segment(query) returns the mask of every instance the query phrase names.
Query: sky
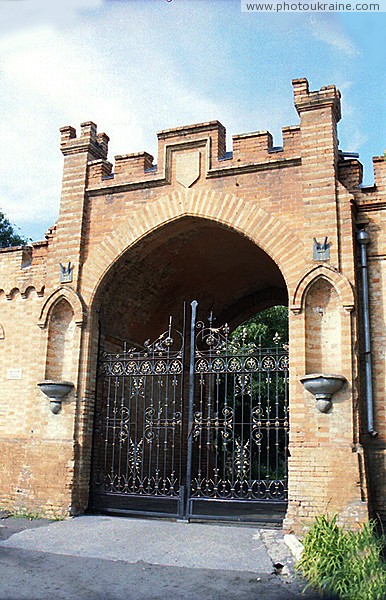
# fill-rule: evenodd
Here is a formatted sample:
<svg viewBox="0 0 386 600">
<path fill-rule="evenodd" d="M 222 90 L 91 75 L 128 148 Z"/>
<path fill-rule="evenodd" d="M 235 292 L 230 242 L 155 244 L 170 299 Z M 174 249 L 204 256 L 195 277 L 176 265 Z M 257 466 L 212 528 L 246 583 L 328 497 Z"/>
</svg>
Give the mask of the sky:
<svg viewBox="0 0 386 600">
<path fill-rule="evenodd" d="M 227 149 L 231 150 L 231 135 L 268 129 L 274 135 L 274 145 L 281 145 L 281 127 L 300 123 L 293 105 L 292 78 L 307 77 L 311 91 L 334 83 L 342 92 L 342 119 L 338 127 L 339 146 L 345 152 L 358 152 L 364 167 L 364 184 L 373 184 L 372 156 L 382 155 L 386 146 L 386 13 L 295 13 L 287 14 L 242 12 L 239 0 L 0 0 L 0 130 L 1 140 L 0 207 L 22 235 L 33 241 L 44 239 L 44 233 L 58 219 L 63 161 L 59 146 L 59 128 L 70 124 L 79 131 L 80 123 L 91 120 L 110 137 L 109 159 L 112 163 L 115 155 L 146 150 L 157 159 L 157 130 L 217 119 L 227 128 Z"/>
</svg>

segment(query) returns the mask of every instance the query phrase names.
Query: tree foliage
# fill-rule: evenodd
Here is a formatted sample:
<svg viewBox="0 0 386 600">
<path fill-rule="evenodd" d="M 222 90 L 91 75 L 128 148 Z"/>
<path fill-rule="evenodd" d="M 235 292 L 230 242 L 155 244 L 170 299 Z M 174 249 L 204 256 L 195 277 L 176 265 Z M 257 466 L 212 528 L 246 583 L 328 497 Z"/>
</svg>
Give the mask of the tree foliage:
<svg viewBox="0 0 386 600">
<path fill-rule="evenodd" d="M 11 224 L 9 220 L 1 210 L 0 213 L 0 248 L 5 248 L 14 246 L 25 245 L 27 242 L 27 240 L 18 234 L 15 230 L 15 225 Z"/>
<path fill-rule="evenodd" d="M 233 340 L 241 341 L 244 329 L 247 329 L 247 341 L 252 342 L 259 343 L 261 338 L 261 345 L 264 347 L 269 347 L 273 345 L 273 339 L 276 333 L 280 336 L 281 343 L 288 343 L 288 308 L 283 306 L 275 306 L 262 311 L 248 320 L 243 324 L 236 328 L 232 335 Z"/>
</svg>

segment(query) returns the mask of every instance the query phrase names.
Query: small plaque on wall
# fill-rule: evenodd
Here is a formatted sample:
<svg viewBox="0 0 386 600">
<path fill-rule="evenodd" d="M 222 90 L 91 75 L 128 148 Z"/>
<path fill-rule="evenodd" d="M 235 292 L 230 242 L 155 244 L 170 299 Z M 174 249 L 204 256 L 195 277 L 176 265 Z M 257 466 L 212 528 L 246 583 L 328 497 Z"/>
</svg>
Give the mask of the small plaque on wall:
<svg viewBox="0 0 386 600">
<path fill-rule="evenodd" d="M 62 263 L 60 263 L 60 283 L 71 283 L 73 280 L 73 271 L 74 267 L 72 265 L 71 267 L 71 262 L 67 262 L 69 263 L 66 265 L 62 265 Z"/>
<path fill-rule="evenodd" d="M 323 242 L 318 242 L 314 237 L 313 256 L 314 261 L 321 262 L 328 261 L 330 258 L 330 248 L 331 244 L 327 242 L 328 238 L 329 237 L 325 237 Z"/>
<path fill-rule="evenodd" d="M 22 379 L 22 368 L 12 368 L 7 370 L 7 379 L 10 380 L 18 380 Z"/>
</svg>

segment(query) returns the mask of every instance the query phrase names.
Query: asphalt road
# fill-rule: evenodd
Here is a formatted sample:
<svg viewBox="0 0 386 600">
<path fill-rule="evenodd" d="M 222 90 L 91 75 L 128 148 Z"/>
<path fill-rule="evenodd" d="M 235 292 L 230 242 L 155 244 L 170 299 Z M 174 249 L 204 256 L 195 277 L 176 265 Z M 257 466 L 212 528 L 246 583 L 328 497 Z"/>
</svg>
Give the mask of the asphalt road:
<svg viewBox="0 0 386 600">
<path fill-rule="evenodd" d="M 0 535 L 0 600 L 7 600 L 184 600 L 254 600 L 291 600 L 297 598 L 307 600 L 320 598 L 312 592 L 301 593 L 305 583 L 293 577 L 293 560 L 280 531 L 247 527 L 177 523 L 173 522 L 100 516 L 84 516 L 59 522 L 8 518 L 1 520 Z M 280 575 L 273 565 L 279 562 L 285 566 Z"/>
</svg>

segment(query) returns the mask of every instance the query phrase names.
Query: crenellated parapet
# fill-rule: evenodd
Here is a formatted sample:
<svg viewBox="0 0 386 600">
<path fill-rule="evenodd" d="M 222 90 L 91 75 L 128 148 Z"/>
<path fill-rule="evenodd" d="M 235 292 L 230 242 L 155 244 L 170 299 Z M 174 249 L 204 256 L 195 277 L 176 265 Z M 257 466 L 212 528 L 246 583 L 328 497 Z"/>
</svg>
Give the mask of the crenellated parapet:
<svg viewBox="0 0 386 600">
<path fill-rule="evenodd" d="M 263 131 L 244 134 L 234 135 L 232 139 L 233 143 L 232 163 L 241 163 L 246 165 L 260 163 L 270 163 L 284 158 L 293 159 L 300 156 L 300 126 L 288 126 L 282 128 L 283 146 L 277 147 L 273 147 L 273 137 L 269 131 Z"/>
<path fill-rule="evenodd" d="M 367 186 L 362 186 L 363 167 L 358 159 L 345 159 L 340 161 L 338 165 L 338 177 L 339 181 L 352 195 L 355 200 L 359 212 L 364 209 L 379 210 L 385 208 L 386 194 L 386 160 L 385 156 L 377 156 L 373 158 L 374 184 Z"/>
<path fill-rule="evenodd" d="M 136 186 L 143 184 L 149 187 L 167 185 L 175 181 L 176 171 L 181 168 L 186 171 L 188 162 L 195 165 L 189 168 L 199 170 L 199 176 L 194 178 L 188 187 L 210 178 L 299 165 L 303 157 L 312 160 L 314 167 L 320 168 L 318 153 L 327 167 L 331 155 L 330 165 L 334 170 L 338 154 L 338 143 L 336 133 L 336 124 L 340 118 L 340 92 L 333 84 L 316 91 L 310 91 L 308 82 L 305 78 L 293 80 L 295 106 L 301 118 L 301 125 L 282 127 L 283 145 L 274 147 L 270 131 L 258 131 L 232 135 L 232 149 L 226 152 L 226 129 L 218 120 L 163 130 L 158 133 L 157 165 L 153 165 L 153 157 L 145 151 L 116 156 L 113 165 L 107 159 L 107 154 L 100 151 L 102 135 L 109 141 L 106 135 L 97 133 L 95 123 L 82 124 L 80 137 L 76 138 L 75 129 L 68 127 L 63 129 L 65 152 L 78 152 L 82 148 L 92 154 L 88 164 L 87 186 L 89 192 L 112 189 L 119 185 Z M 183 153 L 192 156 L 181 161 L 178 157 Z M 322 145 L 316 143 L 321 138 L 325 140 Z M 107 142 L 103 147 L 107 150 Z"/>
<path fill-rule="evenodd" d="M 186 163 L 196 163 L 200 173 L 189 186 L 201 179 L 262 170 L 269 168 L 278 168 L 298 164 L 300 160 L 300 126 L 289 126 L 282 129 L 284 146 L 274 147 L 271 133 L 267 131 L 237 134 L 232 137 L 232 150 L 226 153 L 226 129 L 219 121 L 214 121 L 165 130 L 158 133 L 158 163 L 154 165 L 152 156 L 146 152 L 134 153 L 115 156 L 114 165 L 104 158 L 89 161 L 87 183 L 89 191 L 100 189 L 113 188 L 117 185 L 131 185 L 146 184 L 150 187 L 169 184 L 175 180 L 176 173 L 181 167 L 181 154 L 190 155 L 190 158 L 183 159 L 184 164 L 182 168 L 186 170 Z"/>
<path fill-rule="evenodd" d="M 81 123 L 81 128 L 79 137 L 77 137 L 76 130 L 71 125 L 60 128 L 61 138 L 60 148 L 64 156 L 68 156 L 74 154 L 78 154 L 88 152 L 96 158 L 107 158 L 109 137 L 104 133 L 97 134 L 97 125 L 91 121 Z"/>
<path fill-rule="evenodd" d="M 43 295 L 46 282 L 46 262 L 48 241 L 44 241 L 35 243 L 31 245 L 7 248 L 0 249 L 0 260 L 1 264 L 0 281 L 0 293 L 8 300 L 13 300 L 18 293 L 23 298 L 27 298 L 31 291 L 35 290 L 38 295 Z"/>
<path fill-rule="evenodd" d="M 352 191 L 355 201 L 356 223 L 361 227 L 365 227 L 370 235 L 370 242 L 368 248 L 370 256 L 376 260 L 384 260 L 386 253 L 386 242 L 383 223 L 385 218 L 386 206 L 386 156 L 378 156 L 373 158 L 374 174 L 374 185 L 356 188 Z"/>
<path fill-rule="evenodd" d="M 342 157 L 338 164 L 338 179 L 341 184 L 352 194 L 356 197 L 361 195 L 361 191 L 359 186 L 362 184 L 363 174 L 363 167 L 361 163 L 358 159 L 354 158 L 350 159 L 345 159 Z"/>
<path fill-rule="evenodd" d="M 362 187 L 363 167 L 358 159 L 343 159 L 339 161 L 338 168 L 338 176 L 339 180 L 354 196 L 356 200 L 361 201 L 371 200 L 376 201 L 382 199 L 386 194 L 386 155 L 373 157 L 374 184 L 369 186 Z"/>
</svg>

